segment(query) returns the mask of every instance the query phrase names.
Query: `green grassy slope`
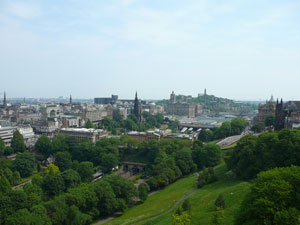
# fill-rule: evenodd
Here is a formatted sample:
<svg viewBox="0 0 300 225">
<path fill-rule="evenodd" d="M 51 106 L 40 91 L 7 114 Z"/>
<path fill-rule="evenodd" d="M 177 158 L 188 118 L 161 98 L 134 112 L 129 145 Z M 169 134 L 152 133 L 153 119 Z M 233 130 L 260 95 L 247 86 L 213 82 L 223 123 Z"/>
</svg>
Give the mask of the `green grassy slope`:
<svg viewBox="0 0 300 225">
<path fill-rule="evenodd" d="M 226 174 L 226 167 L 224 163 L 215 168 L 216 174 L 219 178 L 217 182 L 207 185 L 200 189 L 195 189 L 195 185 L 196 175 L 191 175 L 190 177 L 184 178 L 171 185 L 165 189 L 151 196 L 142 204 L 128 209 L 122 216 L 112 220 L 105 224 L 135 224 L 160 225 L 172 225 L 172 216 L 176 208 L 171 212 L 165 215 L 159 216 L 171 208 L 184 194 L 191 190 L 194 190 L 189 196 L 191 203 L 191 209 L 190 213 L 191 217 L 191 224 L 196 225 L 210 225 L 215 211 L 214 203 L 219 194 L 223 194 L 225 199 L 226 205 L 224 212 L 224 217 L 222 224 L 230 225 L 233 224 L 234 215 L 237 211 L 244 196 L 249 189 L 250 183 L 239 181 Z"/>
<path fill-rule="evenodd" d="M 216 167 L 216 172 L 220 180 L 212 184 L 207 185 L 200 189 L 198 189 L 189 196 L 191 203 L 191 213 L 190 211 L 192 225 L 213 225 L 212 220 L 215 211 L 215 207 L 214 203 L 217 198 L 219 194 L 223 194 L 226 203 L 226 207 L 224 211 L 224 219 L 222 220 L 222 224 L 227 225 L 233 225 L 234 216 L 238 209 L 244 196 L 249 190 L 250 183 L 246 182 L 239 181 L 229 177 L 226 174 L 226 166 L 223 164 Z M 172 224 L 172 216 L 175 210 L 168 214 L 155 219 L 143 224 L 152 225 L 165 225 Z"/>
<path fill-rule="evenodd" d="M 105 224 L 117 225 L 126 224 L 131 224 L 136 223 L 150 217 L 154 216 L 159 215 L 171 208 L 175 203 L 177 201 L 187 192 L 195 187 L 196 174 L 195 174 L 185 178 L 181 179 L 175 183 L 149 197 L 144 203 L 133 207 L 124 212 L 122 216 L 114 219 Z"/>
</svg>

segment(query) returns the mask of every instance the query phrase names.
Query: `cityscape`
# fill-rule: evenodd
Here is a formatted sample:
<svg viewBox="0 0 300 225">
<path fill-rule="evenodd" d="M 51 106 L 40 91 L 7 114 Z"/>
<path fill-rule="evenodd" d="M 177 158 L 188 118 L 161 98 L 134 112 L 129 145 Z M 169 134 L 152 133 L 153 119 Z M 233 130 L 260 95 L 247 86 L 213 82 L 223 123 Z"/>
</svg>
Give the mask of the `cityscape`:
<svg viewBox="0 0 300 225">
<path fill-rule="evenodd" d="M 223 1 L 211 0 L 163 1 L 134 0 L 88 1 L 76 0 L 54 1 L 32 0 L 0 0 L 0 225 L 300 225 L 300 63 L 300 2 L 296 0 L 276 1 L 267 0 Z"/>
</svg>

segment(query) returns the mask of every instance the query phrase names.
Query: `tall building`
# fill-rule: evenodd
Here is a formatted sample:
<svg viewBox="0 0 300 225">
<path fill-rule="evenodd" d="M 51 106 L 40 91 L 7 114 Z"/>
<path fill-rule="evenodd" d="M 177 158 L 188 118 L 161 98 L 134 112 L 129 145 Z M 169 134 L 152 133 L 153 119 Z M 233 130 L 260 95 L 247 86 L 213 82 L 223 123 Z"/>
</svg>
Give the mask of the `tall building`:
<svg viewBox="0 0 300 225">
<path fill-rule="evenodd" d="M 283 105 L 283 101 L 282 98 L 279 104 L 278 100 L 277 98 L 275 113 L 275 125 L 274 127 L 276 131 L 278 131 L 284 128 L 285 126 L 285 114 Z"/>
<path fill-rule="evenodd" d="M 72 105 L 72 95 L 70 95 L 69 104 Z"/>
<path fill-rule="evenodd" d="M 137 92 L 136 92 L 134 104 L 134 108 L 133 112 L 134 114 L 137 118 L 140 123 L 141 121 L 141 107 L 138 99 Z"/>
<path fill-rule="evenodd" d="M 170 96 L 170 103 L 175 103 L 176 101 L 176 96 L 174 92 L 173 90 Z"/>
</svg>

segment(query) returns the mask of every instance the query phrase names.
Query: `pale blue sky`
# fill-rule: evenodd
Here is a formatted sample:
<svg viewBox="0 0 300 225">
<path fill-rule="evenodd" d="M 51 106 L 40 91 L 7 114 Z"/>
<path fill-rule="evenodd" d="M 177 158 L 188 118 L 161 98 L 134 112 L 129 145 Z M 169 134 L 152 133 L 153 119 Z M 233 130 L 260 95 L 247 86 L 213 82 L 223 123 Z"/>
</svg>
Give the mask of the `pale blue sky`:
<svg viewBox="0 0 300 225">
<path fill-rule="evenodd" d="M 235 99 L 247 100 L 268 98 L 271 94 L 286 99 L 300 99 L 300 0 L 294 0 L 132 0 L 25 0 L 21 1 L 7 0 L 0 0 L 0 96 L 5 89 L 9 97 L 52 97 L 73 95 L 74 98 L 90 98 L 117 94 L 121 98 L 133 98 L 136 89 L 142 99 L 150 99 L 168 98 L 172 89 L 177 94 L 189 94 L 195 96 L 206 88 L 209 94 Z"/>
</svg>

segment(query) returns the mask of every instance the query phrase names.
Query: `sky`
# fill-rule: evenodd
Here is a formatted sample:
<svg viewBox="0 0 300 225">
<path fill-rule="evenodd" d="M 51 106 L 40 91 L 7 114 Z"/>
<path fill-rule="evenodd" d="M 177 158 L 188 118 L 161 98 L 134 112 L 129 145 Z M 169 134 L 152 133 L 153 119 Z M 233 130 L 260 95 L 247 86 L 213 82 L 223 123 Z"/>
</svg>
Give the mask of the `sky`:
<svg viewBox="0 0 300 225">
<path fill-rule="evenodd" d="M 239 100 L 265 100 L 272 95 L 287 100 L 300 100 L 299 86 L 300 80 L 300 0 L 137 0 L 24 0 L 20 1 L 8 0 L 0 0 L 0 98 L 5 90 L 8 97 L 49 97 L 68 96 L 72 94 L 73 98 L 83 98 L 106 97 L 116 94 L 122 99 L 134 98 L 136 90 L 141 99 L 158 99 L 169 98 L 171 92 L 195 96 L 207 89 L 207 94 Z"/>
</svg>

